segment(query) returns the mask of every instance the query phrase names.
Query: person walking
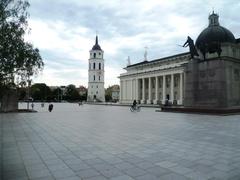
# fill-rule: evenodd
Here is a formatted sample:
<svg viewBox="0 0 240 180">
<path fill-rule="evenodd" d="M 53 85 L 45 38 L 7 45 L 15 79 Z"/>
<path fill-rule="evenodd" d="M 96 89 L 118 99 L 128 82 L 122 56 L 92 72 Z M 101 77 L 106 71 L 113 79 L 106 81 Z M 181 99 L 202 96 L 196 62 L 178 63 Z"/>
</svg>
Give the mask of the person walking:
<svg viewBox="0 0 240 180">
<path fill-rule="evenodd" d="M 34 109 L 34 103 L 31 104 L 32 110 Z"/>
<path fill-rule="evenodd" d="M 53 109 L 53 104 L 49 104 L 48 110 L 50 113 Z"/>
</svg>

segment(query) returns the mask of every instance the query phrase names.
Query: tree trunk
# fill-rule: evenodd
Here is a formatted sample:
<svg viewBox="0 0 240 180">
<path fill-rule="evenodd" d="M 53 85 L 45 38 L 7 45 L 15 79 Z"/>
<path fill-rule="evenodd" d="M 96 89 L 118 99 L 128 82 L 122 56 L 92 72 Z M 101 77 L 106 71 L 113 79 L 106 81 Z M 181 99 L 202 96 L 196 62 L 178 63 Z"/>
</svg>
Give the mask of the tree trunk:
<svg viewBox="0 0 240 180">
<path fill-rule="evenodd" d="M 6 90 L 0 100 L 0 111 L 5 112 L 17 111 L 18 109 L 18 100 L 17 91 L 14 89 L 8 89 L 10 90 Z"/>
</svg>

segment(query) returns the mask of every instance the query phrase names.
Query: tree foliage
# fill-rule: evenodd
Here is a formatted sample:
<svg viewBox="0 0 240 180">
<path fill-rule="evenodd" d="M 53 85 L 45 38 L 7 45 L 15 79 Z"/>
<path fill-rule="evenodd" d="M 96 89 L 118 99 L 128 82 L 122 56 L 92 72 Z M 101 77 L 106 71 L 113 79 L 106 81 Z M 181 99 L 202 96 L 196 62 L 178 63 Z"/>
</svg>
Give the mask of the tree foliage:
<svg viewBox="0 0 240 180">
<path fill-rule="evenodd" d="M 52 93 L 50 89 L 46 84 L 42 83 L 37 83 L 31 86 L 31 95 L 33 99 L 33 100 L 40 101 L 45 101 L 51 99 L 51 97 Z"/>
<path fill-rule="evenodd" d="M 33 47 L 31 43 L 24 41 L 24 36 L 27 31 L 28 33 L 28 24 L 27 19 L 29 15 L 26 10 L 29 6 L 28 1 L 24 0 L 1 0 L 0 3 L 0 88 L 5 86 L 5 87 L 22 85 L 26 85 L 32 76 L 37 74 L 43 68 L 44 64 L 41 57 L 38 49 Z"/>
<path fill-rule="evenodd" d="M 76 85 L 71 85 L 73 84 L 69 85 L 66 87 L 65 99 L 69 101 L 75 101 L 80 99 L 80 96 L 75 86 Z"/>
<path fill-rule="evenodd" d="M 52 91 L 52 99 L 55 101 L 61 101 L 62 100 L 62 96 L 63 92 L 61 89 L 61 88 L 58 87 Z"/>
</svg>

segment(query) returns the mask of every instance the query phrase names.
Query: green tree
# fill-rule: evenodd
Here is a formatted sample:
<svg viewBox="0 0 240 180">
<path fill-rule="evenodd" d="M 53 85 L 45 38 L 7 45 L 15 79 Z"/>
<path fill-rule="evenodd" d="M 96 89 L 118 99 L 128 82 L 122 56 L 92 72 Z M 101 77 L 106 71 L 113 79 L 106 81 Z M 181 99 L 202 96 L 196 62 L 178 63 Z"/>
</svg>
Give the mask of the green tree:
<svg viewBox="0 0 240 180">
<path fill-rule="evenodd" d="M 50 89 L 46 84 L 42 83 L 37 83 L 31 86 L 31 95 L 34 101 L 46 101 L 52 99 L 52 93 Z"/>
<path fill-rule="evenodd" d="M 28 14 L 27 9 L 30 4 L 25 0 L 1 0 L 0 3 L 0 100 L 5 98 L 2 98 L 7 90 L 16 88 L 19 84 L 30 84 L 32 76 L 37 74 L 43 68 L 44 64 L 37 48 L 34 48 L 32 44 L 24 41 L 24 36 L 27 31 L 28 33 L 28 23 L 27 19 L 29 15 Z M 2 102 L 2 107 L 6 102 Z"/>
<path fill-rule="evenodd" d="M 59 87 L 57 88 L 52 91 L 52 96 L 55 102 L 56 101 L 61 101 L 62 93 L 62 91 Z"/>
<path fill-rule="evenodd" d="M 112 86 L 109 86 L 105 91 L 105 101 L 107 102 L 112 101 Z"/>
<path fill-rule="evenodd" d="M 69 101 L 76 101 L 80 100 L 80 96 L 75 86 L 76 85 L 71 85 L 73 84 L 69 85 L 66 87 L 65 99 Z"/>
</svg>

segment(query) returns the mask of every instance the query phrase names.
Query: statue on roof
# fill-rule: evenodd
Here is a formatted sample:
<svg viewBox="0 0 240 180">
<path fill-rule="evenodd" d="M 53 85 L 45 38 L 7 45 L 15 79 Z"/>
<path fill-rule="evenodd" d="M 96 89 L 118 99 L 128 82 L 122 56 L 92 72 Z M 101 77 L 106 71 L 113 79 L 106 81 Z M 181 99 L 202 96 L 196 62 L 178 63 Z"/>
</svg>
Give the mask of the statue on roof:
<svg viewBox="0 0 240 180">
<path fill-rule="evenodd" d="M 131 65 L 130 56 L 128 56 L 127 61 L 127 66 L 130 66 Z"/>
<path fill-rule="evenodd" d="M 147 47 L 143 47 L 145 48 L 144 57 L 144 61 L 147 61 L 147 53 L 148 55 L 147 51 L 148 47 L 146 46 Z"/>
<path fill-rule="evenodd" d="M 191 58 L 194 58 L 194 56 L 199 56 L 199 55 L 195 47 L 194 42 L 191 38 L 191 36 L 190 38 L 188 35 L 187 40 L 182 47 L 186 47 L 189 46 L 190 54 L 191 54 Z"/>
</svg>

